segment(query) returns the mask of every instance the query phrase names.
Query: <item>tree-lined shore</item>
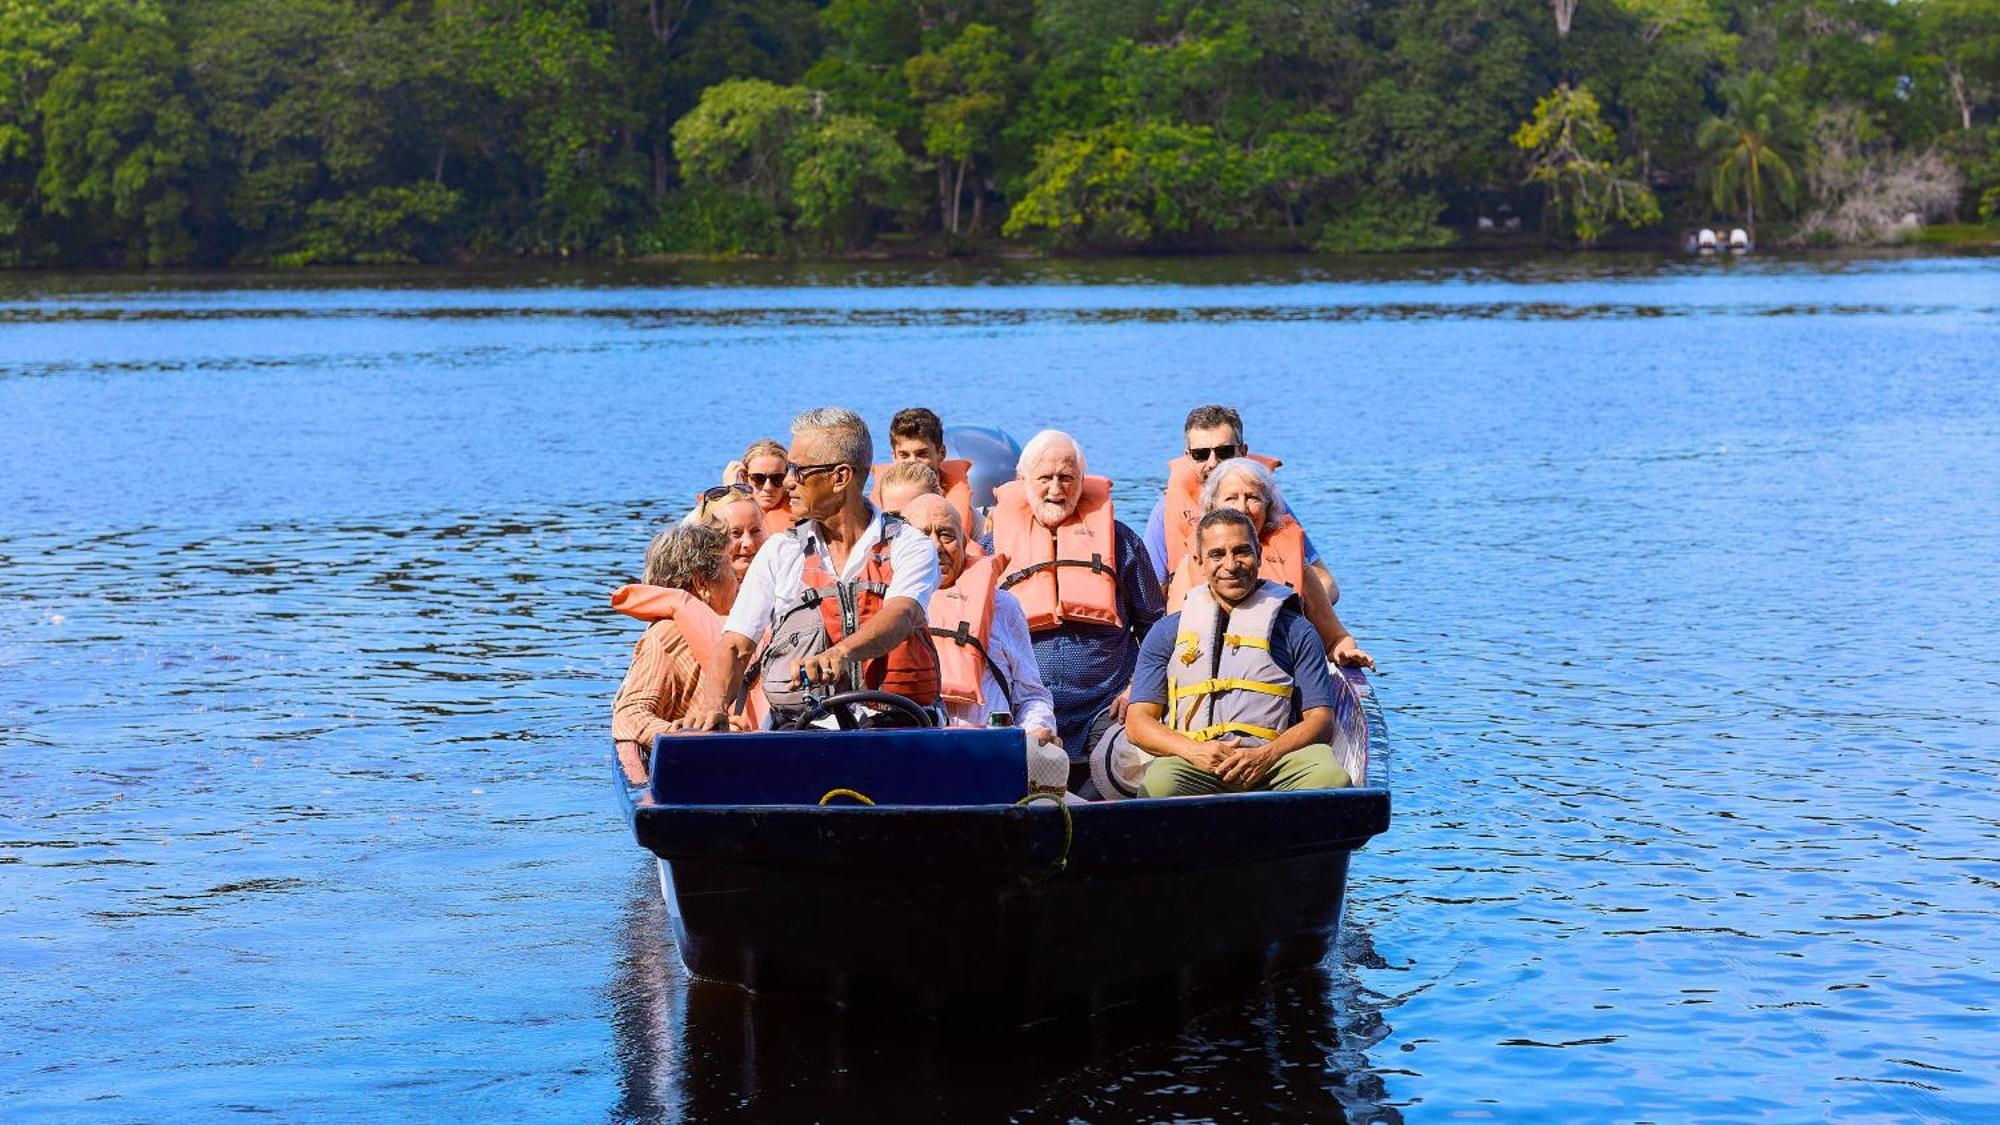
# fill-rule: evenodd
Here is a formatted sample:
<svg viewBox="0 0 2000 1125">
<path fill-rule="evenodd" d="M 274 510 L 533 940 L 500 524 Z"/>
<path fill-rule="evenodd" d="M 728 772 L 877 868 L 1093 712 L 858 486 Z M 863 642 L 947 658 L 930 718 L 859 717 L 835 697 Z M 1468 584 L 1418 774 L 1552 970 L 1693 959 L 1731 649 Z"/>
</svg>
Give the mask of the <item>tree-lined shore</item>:
<svg viewBox="0 0 2000 1125">
<path fill-rule="evenodd" d="M 455 261 L 521 256 L 840 253 L 891 244 L 949 253 L 1007 241 L 1063 252 L 1245 246 L 1353 252 L 1440 248 L 1509 232 L 1569 247 L 1717 224 L 1756 227 L 1807 246 L 1892 241 L 1922 222 L 2000 223 L 2000 0 L 893 0 L 0 0 L 0 266 L 130 266 Z"/>
</svg>

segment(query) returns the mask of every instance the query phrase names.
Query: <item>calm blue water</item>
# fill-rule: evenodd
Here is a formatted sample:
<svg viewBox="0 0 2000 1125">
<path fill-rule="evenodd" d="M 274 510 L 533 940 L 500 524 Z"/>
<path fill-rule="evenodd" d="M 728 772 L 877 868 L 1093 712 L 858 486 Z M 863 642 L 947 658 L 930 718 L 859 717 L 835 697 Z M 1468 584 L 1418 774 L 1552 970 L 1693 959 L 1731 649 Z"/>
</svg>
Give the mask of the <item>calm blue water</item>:
<svg viewBox="0 0 2000 1125">
<path fill-rule="evenodd" d="M 1564 1119 L 2000 1118 L 2000 491 L 2000 257 L 1683 263 L 1606 257 L 1579 262 L 1164 261 L 950 268 L 721 267 L 635 272 L 0 278 L 0 1116 L 188 1120 L 256 1109 L 287 1119 L 537 1116 L 582 1120 L 759 1117 Z M 633 635 L 603 595 L 637 568 L 649 532 L 738 449 L 805 406 L 844 401 L 877 420 L 919 401 L 957 421 L 1071 428 L 1141 520 L 1189 404 L 1237 403 L 1342 581 L 1342 614 L 1384 666 L 1377 682 L 1395 738 L 1396 822 L 1354 862 L 1343 955 L 1320 971 L 1219 1006 L 1000 1047 L 764 1005 L 685 979 L 667 945 L 649 859 L 626 838 L 607 785 L 604 718 Z"/>
</svg>

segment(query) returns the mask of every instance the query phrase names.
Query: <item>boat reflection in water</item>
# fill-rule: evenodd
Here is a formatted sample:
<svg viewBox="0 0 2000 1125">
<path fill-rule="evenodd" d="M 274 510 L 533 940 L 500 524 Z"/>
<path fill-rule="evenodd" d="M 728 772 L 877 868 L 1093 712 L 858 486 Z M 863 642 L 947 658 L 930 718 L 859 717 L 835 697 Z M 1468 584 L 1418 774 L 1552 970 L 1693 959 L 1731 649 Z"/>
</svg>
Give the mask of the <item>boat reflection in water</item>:
<svg viewBox="0 0 2000 1125">
<path fill-rule="evenodd" d="M 652 864 L 645 864 L 630 883 L 610 1006 L 621 1094 L 608 1116 L 621 1121 L 937 1119 L 1106 1120 L 1185 1118 L 1230 1120 L 1401 1121 L 1367 1055 L 1389 1032 L 1376 998 L 1360 989 L 1341 965 L 1376 961 L 1366 929 L 1349 922 L 1326 965 L 1254 986 L 1161 1000 L 1024 1030 L 1003 1030 L 847 1011 L 804 997 L 757 996 L 736 986 L 689 979 L 680 966 Z"/>
</svg>

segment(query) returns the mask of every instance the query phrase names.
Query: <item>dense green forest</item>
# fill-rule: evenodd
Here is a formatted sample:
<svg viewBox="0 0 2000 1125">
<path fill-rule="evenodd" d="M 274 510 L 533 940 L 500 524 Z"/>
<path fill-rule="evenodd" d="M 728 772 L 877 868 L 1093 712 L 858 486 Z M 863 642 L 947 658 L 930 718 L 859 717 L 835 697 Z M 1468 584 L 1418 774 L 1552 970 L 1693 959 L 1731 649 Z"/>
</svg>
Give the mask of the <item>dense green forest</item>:
<svg viewBox="0 0 2000 1125">
<path fill-rule="evenodd" d="M 1365 251 L 1437 247 L 1506 233 L 1568 246 L 1723 222 L 1814 245 L 1889 240 L 1918 218 L 2000 223 L 2000 0 L 491 0 L 0 0 L 0 265 L 133 265 L 445 261 L 520 255 L 837 252 L 887 244 L 951 253 L 1006 239 L 1064 251 L 1240 247 Z"/>
</svg>

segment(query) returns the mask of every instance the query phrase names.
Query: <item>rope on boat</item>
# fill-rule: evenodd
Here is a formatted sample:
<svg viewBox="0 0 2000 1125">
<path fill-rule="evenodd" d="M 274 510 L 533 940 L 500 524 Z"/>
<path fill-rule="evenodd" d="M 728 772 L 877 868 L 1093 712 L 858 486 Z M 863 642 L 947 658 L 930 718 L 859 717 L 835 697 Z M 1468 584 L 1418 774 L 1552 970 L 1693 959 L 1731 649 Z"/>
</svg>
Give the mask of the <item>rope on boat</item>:
<svg viewBox="0 0 2000 1125">
<path fill-rule="evenodd" d="M 1044 790 L 1037 790 L 1030 793 L 1015 802 L 1016 807 L 1025 806 L 1034 802 L 1044 800 L 1055 803 L 1062 816 L 1063 830 L 1063 841 L 1060 855 L 1042 877 L 1047 878 L 1061 873 L 1066 869 L 1074 838 L 1073 815 L 1068 804 L 1060 794 Z M 827 806 L 837 798 L 845 797 L 865 806 L 875 806 L 876 802 L 865 794 L 850 788 L 836 788 L 830 790 L 819 799 L 818 806 Z"/>
<path fill-rule="evenodd" d="M 1069 805 L 1060 794 L 1044 790 L 1035 790 L 1014 803 L 1018 808 L 1039 800 L 1053 801 L 1061 812 L 1063 825 L 1063 841 L 1061 853 L 1049 870 L 1043 874 L 1042 878 L 1051 877 L 1065 871 L 1073 842 L 1073 818 Z"/>
</svg>

